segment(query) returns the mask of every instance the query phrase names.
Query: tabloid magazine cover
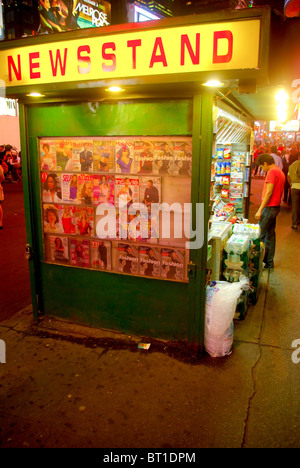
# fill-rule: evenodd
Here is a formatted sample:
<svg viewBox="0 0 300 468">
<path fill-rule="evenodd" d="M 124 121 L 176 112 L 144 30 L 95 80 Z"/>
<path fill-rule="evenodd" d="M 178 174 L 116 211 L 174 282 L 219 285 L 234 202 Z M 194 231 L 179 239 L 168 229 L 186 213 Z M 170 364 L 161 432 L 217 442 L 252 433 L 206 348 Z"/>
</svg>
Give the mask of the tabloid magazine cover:
<svg viewBox="0 0 300 468">
<path fill-rule="evenodd" d="M 161 277 L 167 279 L 180 280 L 180 281 L 184 280 L 185 260 L 185 251 L 180 249 L 161 248 Z"/>
<path fill-rule="evenodd" d="M 72 174 L 64 173 L 62 174 L 61 174 L 62 196 L 62 201 L 65 203 L 80 203 L 78 188 L 78 174 Z"/>
<path fill-rule="evenodd" d="M 93 164 L 93 168 L 94 172 L 115 172 L 115 145 L 113 141 L 102 141 L 94 140 Z"/>
<path fill-rule="evenodd" d="M 55 141 L 54 141 L 50 139 L 41 139 L 40 142 L 40 169 L 43 171 L 55 171 L 57 167 L 56 152 L 56 148 Z"/>
<path fill-rule="evenodd" d="M 159 140 L 157 141 L 153 141 L 154 165 L 153 164 L 154 173 L 162 176 L 172 174 L 174 169 L 173 165 L 174 161 L 173 146 L 171 141 L 165 140 Z"/>
<path fill-rule="evenodd" d="M 75 221 L 75 231 L 77 235 L 84 236 L 94 236 L 94 208 L 90 207 L 74 206 L 73 210 Z"/>
<path fill-rule="evenodd" d="M 79 150 L 76 144 L 76 140 L 72 139 L 63 139 L 59 140 L 54 140 L 56 150 L 57 170 L 64 171 L 80 171 L 81 169 L 79 153 Z"/>
<path fill-rule="evenodd" d="M 91 205 L 94 203 L 94 175 L 90 174 L 78 174 L 78 180 L 77 178 L 78 186 L 77 199 L 80 204 Z"/>
<path fill-rule="evenodd" d="M 81 169 L 80 168 L 81 172 L 92 172 L 93 170 L 93 140 L 91 139 L 83 140 L 79 139 L 73 141 L 73 153 L 74 153 L 79 156 L 79 160 Z"/>
<path fill-rule="evenodd" d="M 132 176 L 125 177 L 121 177 L 115 176 L 115 206 L 122 208 L 126 206 L 128 207 L 134 203 L 139 203 L 139 178 Z"/>
<path fill-rule="evenodd" d="M 43 229 L 45 233 L 62 233 L 62 226 L 60 218 L 60 214 L 59 205 L 53 204 L 43 204 Z"/>
<path fill-rule="evenodd" d="M 94 185 L 93 190 L 93 202 L 96 206 L 101 203 L 105 203 L 114 204 L 114 190 L 115 180 L 114 176 L 102 174 L 103 175 L 93 175 L 93 182 Z"/>
<path fill-rule="evenodd" d="M 191 142 L 187 140 L 181 141 L 174 141 L 173 144 L 174 159 L 174 163 L 176 167 L 176 173 L 179 175 L 184 175 L 189 176 L 191 175 L 192 159 L 192 153 Z"/>
<path fill-rule="evenodd" d="M 88 268 L 90 265 L 90 241 L 86 239 L 78 238 L 70 238 L 70 261 L 72 265 L 77 266 L 84 267 Z"/>
<path fill-rule="evenodd" d="M 144 139 L 146 140 L 138 140 L 134 141 L 134 173 L 143 174 L 152 174 L 154 170 L 154 151 L 153 144 L 150 140 Z"/>
<path fill-rule="evenodd" d="M 145 204 L 148 209 L 151 210 L 151 203 L 161 203 L 161 177 L 151 176 L 150 175 L 147 177 L 140 177 L 140 202 Z"/>
<path fill-rule="evenodd" d="M 135 245 L 123 243 L 118 243 L 117 262 L 117 271 L 124 273 L 131 274 L 139 274 L 139 254 L 138 250 Z"/>
<path fill-rule="evenodd" d="M 49 236 L 50 252 L 51 261 L 56 263 L 60 263 L 65 264 L 69 263 L 69 252 L 68 239 L 67 237 L 57 236 Z"/>
<path fill-rule="evenodd" d="M 59 173 L 53 172 L 45 173 L 47 172 L 41 172 L 41 180 L 42 198 L 43 202 L 50 203 L 61 203 L 62 201 L 61 178 Z"/>
<path fill-rule="evenodd" d="M 129 174 L 134 172 L 134 158 L 133 143 L 130 139 L 126 140 L 115 140 L 115 149 L 116 171 L 118 173 L 125 174 Z"/>
<path fill-rule="evenodd" d="M 43 217 L 44 233 L 54 233 L 75 234 L 76 230 L 75 229 L 76 222 L 75 211 L 76 206 L 72 205 L 43 204 Z"/>
<path fill-rule="evenodd" d="M 109 241 L 97 240 L 91 240 L 91 267 L 95 269 L 102 270 L 111 270 L 111 244 Z"/>
<path fill-rule="evenodd" d="M 140 269 L 140 275 L 159 278 L 161 271 L 161 259 L 160 250 L 156 247 L 140 245 L 139 247 Z"/>
</svg>

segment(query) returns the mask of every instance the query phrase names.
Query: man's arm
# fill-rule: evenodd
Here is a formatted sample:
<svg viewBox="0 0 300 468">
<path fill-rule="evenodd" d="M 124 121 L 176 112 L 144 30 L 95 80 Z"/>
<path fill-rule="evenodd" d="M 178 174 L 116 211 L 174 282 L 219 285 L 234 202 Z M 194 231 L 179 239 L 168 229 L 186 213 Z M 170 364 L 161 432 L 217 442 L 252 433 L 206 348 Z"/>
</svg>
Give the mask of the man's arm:
<svg viewBox="0 0 300 468">
<path fill-rule="evenodd" d="M 267 205 L 270 200 L 273 193 L 274 188 L 274 184 L 270 183 L 267 183 L 267 190 L 263 200 L 256 214 L 255 213 L 255 218 L 259 220 L 261 219 L 262 212 L 263 210 Z"/>
</svg>

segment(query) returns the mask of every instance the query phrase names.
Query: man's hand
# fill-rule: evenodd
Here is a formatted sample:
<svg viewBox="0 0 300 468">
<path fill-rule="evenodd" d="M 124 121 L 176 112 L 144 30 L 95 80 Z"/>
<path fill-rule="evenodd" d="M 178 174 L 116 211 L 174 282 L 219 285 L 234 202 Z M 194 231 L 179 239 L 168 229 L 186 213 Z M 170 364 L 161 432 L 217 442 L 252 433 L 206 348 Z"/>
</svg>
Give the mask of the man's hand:
<svg viewBox="0 0 300 468">
<path fill-rule="evenodd" d="M 260 220 L 262 215 L 262 211 L 259 209 L 255 215 L 255 219 L 256 219 Z"/>
</svg>

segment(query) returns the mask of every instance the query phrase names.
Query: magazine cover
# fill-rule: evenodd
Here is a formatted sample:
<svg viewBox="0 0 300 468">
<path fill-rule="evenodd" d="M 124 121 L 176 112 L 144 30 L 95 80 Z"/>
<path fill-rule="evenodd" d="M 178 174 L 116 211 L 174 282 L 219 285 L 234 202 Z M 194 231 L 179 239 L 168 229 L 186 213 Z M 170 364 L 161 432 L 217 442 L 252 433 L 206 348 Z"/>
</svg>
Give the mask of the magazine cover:
<svg viewBox="0 0 300 468">
<path fill-rule="evenodd" d="M 153 215 L 147 211 L 147 213 L 136 210 L 136 214 L 129 214 L 128 212 L 127 221 L 128 239 L 133 241 L 142 242 L 157 243 L 159 236 L 159 219 L 157 214 Z M 120 220 L 122 220 L 122 216 L 124 217 L 123 211 L 120 214 Z"/>
<path fill-rule="evenodd" d="M 184 280 L 185 258 L 185 251 L 180 249 L 161 248 L 161 277 L 167 279 L 180 280 L 180 281 Z"/>
<path fill-rule="evenodd" d="M 99 240 L 101 241 L 91 240 L 91 267 L 95 269 L 102 270 L 111 270 L 111 244 L 109 241 L 105 241 Z"/>
<path fill-rule="evenodd" d="M 50 204 L 43 204 L 43 229 L 45 233 L 61 233 L 62 231 L 62 227 L 60 222 L 59 211 L 58 205 Z"/>
<path fill-rule="evenodd" d="M 57 165 L 56 156 L 56 150 L 55 141 L 48 139 L 44 138 L 40 140 L 40 169 L 43 171 L 52 171 L 56 170 Z"/>
<path fill-rule="evenodd" d="M 49 236 L 50 250 L 51 261 L 57 263 L 62 263 L 64 264 L 69 263 L 69 254 L 68 239 L 67 237 L 55 236 Z"/>
<path fill-rule="evenodd" d="M 174 161 L 174 165 L 176 168 L 176 174 L 181 175 L 186 175 L 191 176 L 192 160 L 192 150 L 191 143 L 187 141 L 173 141 Z M 175 176 L 175 171 L 174 174 Z"/>
<path fill-rule="evenodd" d="M 114 176 L 110 175 L 106 175 L 93 175 L 93 204 L 98 205 L 101 203 L 108 203 L 114 205 L 115 200 L 114 199 L 114 192 L 115 180 Z"/>
<path fill-rule="evenodd" d="M 140 177 L 140 202 L 145 204 L 150 212 L 151 209 L 151 203 L 161 203 L 161 178 L 159 177 L 149 176 L 147 177 Z"/>
<path fill-rule="evenodd" d="M 154 161 L 153 168 L 153 174 L 166 175 L 173 173 L 173 165 L 174 161 L 173 146 L 171 142 L 166 140 L 165 141 L 159 140 L 161 141 L 154 141 L 153 144 Z"/>
<path fill-rule="evenodd" d="M 134 172 L 134 157 L 133 142 L 130 140 L 115 140 L 115 147 L 116 173 L 129 174 Z"/>
<path fill-rule="evenodd" d="M 102 141 L 94 140 L 93 145 L 93 172 L 115 172 L 115 146 L 113 141 Z"/>
<path fill-rule="evenodd" d="M 140 271 L 140 275 L 159 278 L 160 274 L 161 258 L 159 249 L 155 247 L 149 246 L 145 246 L 139 245 Z"/>
<path fill-rule="evenodd" d="M 94 176 L 91 174 L 78 174 L 77 181 L 77 185 L 78 189 L 77 194 L 77 201 L 81 204 L 89 205 L 93 205 L 94 199 Z"/>
<path fill-rule="evenodd" d="M 78 199 L 78 174 L 68 174 L 65 173 L 61 174 L 62 196 L 62 201 L 65 203 L 80 203 L 80 199 Z"/>
<path fill-rule="evenodd" d="M 84 236 L 94 236 L 94 207 L 87 207 L 74 206 L 73 209 L 75 221 L 75 230 L 77 235 Z"/>
<path fill-rule="evenodd" d="M 46 203 L 61 203 L 62 201 L 61 179 L 59 174 L 55 172 L 51 172 L 47 173 L 42 171 L 41 176 L 42 201 Z"/>
<path fill-rule="evenodd" d="M 149 140 L 135 140 L 134 143 L 134 173 L 145 174 L 152 174 L 154 169 L 154 152 L 153 143 Z"/>
<path fill-rule="evenodd" d="M 65 234 L 69 234 L 74 235 L 76 232 L 76 219 L 75 212 L 76 206 L 72 205 L 58 205 L 59 219 L 60 227 L 60 231 Z"/>
<path fill-rule="evenodd" d="M 79 160 L 81 168 L 81 172 L 92 172 L 93 170 L 93 140 L 89 139 L 85 140 L 79 139 L 73 141 L 73 153 L 75 158 L 79 157 Z"/>
<path fill-rule="evenodd" d="M 86 239 L 70 238 L 70 263 L 75 266 L 86 267 L 88 268 L 90 265 L 90 241 Z"/>
<path fill-rule="evenodd" d="M 117 259 L 118 265 L 117 270 L 120 272 L 130 274 L 139 274 L 139 254 L 137 249 L 133 244 L 118 243 L 118 252 Z"/>
<path fill-rule="evenodd" d="M 76 147 L 76 140 L 70 139 L 60 139 L 55 141 L 56 152 L 57 166 L 57 170 L 64 171 L 69 171 L 71 172 L 76 171 L 80 171 L 81 167 L 79 158 L 79 154 Z"/>
<path fill-rule="evenodd" d="M 118 207 L 123 208 L 126 206 L 128 207 L 134 203 L 139 203 L 139 177 L 129 176 L 131 177 L 115 177 L 115 206 Z"/>
</svg>

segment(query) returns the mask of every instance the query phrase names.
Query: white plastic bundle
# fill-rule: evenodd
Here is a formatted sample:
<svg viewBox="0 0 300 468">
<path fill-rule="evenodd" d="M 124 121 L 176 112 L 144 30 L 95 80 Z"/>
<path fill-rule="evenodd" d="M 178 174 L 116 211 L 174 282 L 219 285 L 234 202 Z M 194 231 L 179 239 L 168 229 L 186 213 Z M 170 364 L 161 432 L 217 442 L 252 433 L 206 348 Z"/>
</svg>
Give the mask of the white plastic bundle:
<svg viewBox="0 0 300 468">
<path fill-rule="evenodd" d="M 210 355 L 214 357 L 224 356 L 230 353 L 233 340 L 233 320 L 235 313 L 238 299 L 243 291 L 249 289 L 249 278 L 243 277 L 239 282 L 231 283 L 220 281 L 207 288 L 206 303 L 205 332 L 205 348 Z"/>
</svg>

